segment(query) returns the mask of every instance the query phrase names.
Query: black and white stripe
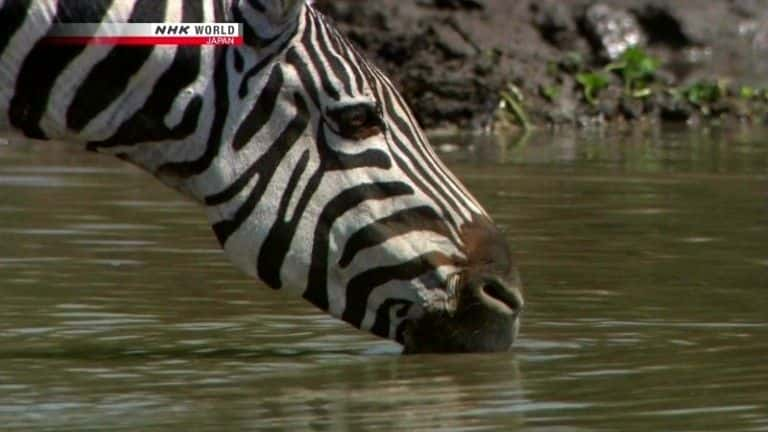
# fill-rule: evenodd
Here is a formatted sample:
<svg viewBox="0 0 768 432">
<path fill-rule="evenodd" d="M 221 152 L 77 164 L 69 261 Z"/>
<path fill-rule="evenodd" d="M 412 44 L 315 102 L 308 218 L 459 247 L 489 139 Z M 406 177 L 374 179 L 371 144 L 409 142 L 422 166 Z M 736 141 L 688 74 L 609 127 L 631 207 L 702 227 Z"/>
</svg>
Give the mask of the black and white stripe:
<svg viewBox="0 0 768 432">
<path fill-rule="evenodd" d="M 437 309 L 450 300 L 450 278 L 468 264 L 465 227 L 489 220 L 480 206 L 437 158 L 403 100 L 390 81 L 358 52 L 318 11 L 298 0 L 0 0 L 0 132 L 19 133 L 30 138 L 67 140 L 132 162 L 205 205 L 215 235 L 235 264 L 273 288 L 294 292 L 335 316 L 381 336 L 400 340 L 403 322 L 414 306 Z M 43 38 L 57 22 L 163 22 L 207 22 L 238 21 L 244 23 L 247 45 L 239 47 L 149 47 L 51 46 Z"/>
</svg>

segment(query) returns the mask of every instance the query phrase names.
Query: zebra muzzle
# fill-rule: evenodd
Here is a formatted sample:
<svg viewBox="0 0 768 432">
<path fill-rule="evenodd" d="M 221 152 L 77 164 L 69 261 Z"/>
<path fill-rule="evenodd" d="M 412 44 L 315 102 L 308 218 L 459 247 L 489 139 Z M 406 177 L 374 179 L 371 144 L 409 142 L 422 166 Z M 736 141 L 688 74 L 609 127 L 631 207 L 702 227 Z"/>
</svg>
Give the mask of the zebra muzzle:
<svg viewBox="0 0 768 432">
<path fill-rule="evenodd" d="M 440 352 L 491 352 L 508 351 L 516 338 L 524 305 L 521 284 L 506 241 L 489 219 L 481 217 L 462 227 L 462 237 L 467 258 L 465 268 L 448 280 L 446 292 L 446 301 L 439 307 L 428 309 L 410 319 L 403 334 L 404 353 Z"/>
<path fill-rule="evenodd" d="M 455 293 L 446 304 L 450 306 L 443 310 L 423 310 L 411 316 L 405 330 L 403 339 L 404 353 L 471 352 L 500 352 L 510 350 L 516 338 L 524 305 L 522 293 L 516 278 L 502 277 L 498 275 L 466 272 L 460 276 L 460 281 Z"/>
</svg>

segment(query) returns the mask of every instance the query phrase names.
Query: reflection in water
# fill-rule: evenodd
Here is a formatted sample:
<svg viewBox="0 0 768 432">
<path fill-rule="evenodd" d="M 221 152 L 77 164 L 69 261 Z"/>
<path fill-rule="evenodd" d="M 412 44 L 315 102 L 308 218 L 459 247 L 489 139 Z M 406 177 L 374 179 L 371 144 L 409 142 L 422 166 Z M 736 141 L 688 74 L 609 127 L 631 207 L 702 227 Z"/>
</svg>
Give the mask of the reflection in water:
<svg viewBox="0 0 768 432">
<path fill-rule="evenodd" d="M 399 357 L 399 347 L 349 328 L 302 303 L 278 295 L 235 272 L 221 254 L 198 208 L 131 168 L 105 158 L 66 152 L 57 144 L 0 146 L 0 417 L 4 430 L 50 429 L 199 430 L 244 430 L 257 428 L 343 430 L 393 429 L 520 430 L 768 430 L 768 366 L 764 361 L 768 344 L 768 298 L 761 293 L 768 283 L 768 133 L 736 131 L 538 133 L 521 140 L 501 137 L 437 138 L 440 150 L 507 232 L 525 280 L 528 302 L 521 340 L 513 354 Z"/>
</svg>

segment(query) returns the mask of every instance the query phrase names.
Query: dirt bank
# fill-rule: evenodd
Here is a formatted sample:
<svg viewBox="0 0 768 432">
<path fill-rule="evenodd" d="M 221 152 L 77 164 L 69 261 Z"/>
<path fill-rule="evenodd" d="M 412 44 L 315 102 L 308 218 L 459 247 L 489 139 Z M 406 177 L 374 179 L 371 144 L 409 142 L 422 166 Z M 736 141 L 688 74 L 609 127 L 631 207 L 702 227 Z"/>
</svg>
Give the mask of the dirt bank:
<svg viewBox="0 0 768 432">
<path fill-rule="evenodd" d="M 546 0 L 316 0 L 317 6 L 334 18 L 344 32 L 367 52 L 397 83 L 425 127 L 455 125 L 465 128 L 482 128 L 506 123 L 561 124 L 586 125 L 614 121 L 680 121 L 692 123 L 705 119 L 765 122 L 768 96 L 768 0 L 574 0 L 568 1 Z M 633 45 L 641 48 L 633 51 L 628 61 L 624 50 Z"/>
</svg>

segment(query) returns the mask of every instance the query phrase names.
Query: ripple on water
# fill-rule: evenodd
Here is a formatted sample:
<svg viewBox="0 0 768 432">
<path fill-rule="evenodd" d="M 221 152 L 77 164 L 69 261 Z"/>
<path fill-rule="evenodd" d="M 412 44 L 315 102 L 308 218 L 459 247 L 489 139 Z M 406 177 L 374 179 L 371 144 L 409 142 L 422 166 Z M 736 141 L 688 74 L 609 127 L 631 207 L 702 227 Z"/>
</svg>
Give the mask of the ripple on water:
<svg viewBox="0 0 768 432">
<path fill-rule="evenodd" d="M 141 231 L 143 232 L 148 231 L 163 230 L 167 228 L 159 225 L 139 224 L 117 223 L 81 223 L 71 225 L 71 228 L 81 231 L 92 232 L 105 232 L 128 231 Z"/>
<path fill-rule="evenodd" d="M 142 240 L 126 240 L 112 239 L 100 240 L 92 239 L 84 240 L 74 240 L 68 241 L 68 243 L 77 245 L 110 246 L 125 247 L 148 246 L 158 244 L 154 241 Z"/>
<path fill-rule="evenodd" d="M 71 229 L 52 229 L 4 229 L 0 230 L 0 233 L 23 235 L 46 236 L 72 236 L 85 235 L 86 231 Z"/>
<path fill-rule="evenodd" d="M 70 258 L 64 257 L 42 257 L 20 258 L 0 257 L 0 269 L 25 268 L 32 268 L 39 269 L 42 267 L 55 263 L 62 263 L 70 260 Z"/>
<path fill-rule="evenodd" d="M 610 213 L 622 215 L 646 215 L 650 216 L 671 214 L 677 212 L 676 210 L 664 208 L 631 208 L 633 209 L 628 209 L 610 210 L 606 213 Z"/>
<path fill-rule="evenodd" d="M 38 188 L 72 188 L 76 187 L 83 188 L 88 188 L 101 187 L 97 183 L 82 181 L 60 177 L 50 176 L 33 176 L 29 175 L 25 176 L 17 175 L 0 175 L 0 187 L 22 187 L 27 188 L 31 187 Z"/>
</svg>

